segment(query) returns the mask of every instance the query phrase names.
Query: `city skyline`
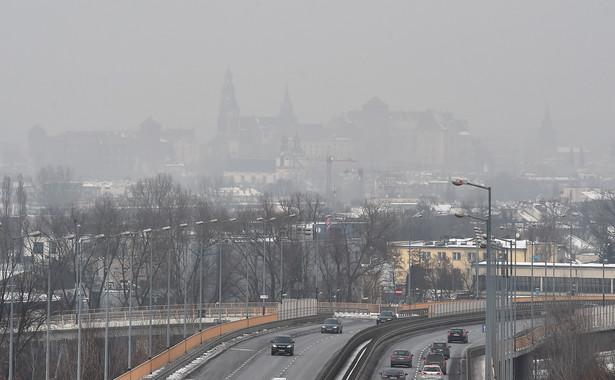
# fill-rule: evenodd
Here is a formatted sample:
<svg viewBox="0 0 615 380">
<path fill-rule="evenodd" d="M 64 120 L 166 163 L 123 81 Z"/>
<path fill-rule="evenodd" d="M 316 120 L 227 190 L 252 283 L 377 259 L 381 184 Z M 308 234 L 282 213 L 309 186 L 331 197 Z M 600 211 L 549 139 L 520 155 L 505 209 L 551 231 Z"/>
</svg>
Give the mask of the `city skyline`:
<svg viewBox="0 0 615 380">
<path fill-rule="evenodd" d="M 213 2 L 176 5 L 162 2 L 138 2 L 127 4 L 16 3 L 2 5 L 3 59 L 0 129 L 7 140 L 25 140 L 27 130 L 38 124 L 53 134 L 71 130 L 132 130 L 150 116 L 167 128 L 194 128 L 202 142 L 214 137 L 224 71 L 232 69 L 237 97 L 243 115 L 276 115 L 287 85 L 297 117 L 302 122 L 324 124 L 341 113 L 358 109 L 375 95 L 397 110 L 421 111 L 428 109 L 450 112 L 468 121 L 470 130 L 491 142 L 504 138 L 520 142 L 532 137 L 549 110 L 563 147 L 575 144 L 603 150 L 613 143 L 613 116 L 610 110 L 615 87 L 608 73 L 614 57 L 607 48 L 614 26 L 609 22 L 613 7 L 610 3 L 545 2 L 487 5 L 476 2 L 460 4 L 391 2 L 387 6 L 366 2 L 291 4 L 279 0 L 261 4 L 244 1 L 233 3 Z"/>
</svg>

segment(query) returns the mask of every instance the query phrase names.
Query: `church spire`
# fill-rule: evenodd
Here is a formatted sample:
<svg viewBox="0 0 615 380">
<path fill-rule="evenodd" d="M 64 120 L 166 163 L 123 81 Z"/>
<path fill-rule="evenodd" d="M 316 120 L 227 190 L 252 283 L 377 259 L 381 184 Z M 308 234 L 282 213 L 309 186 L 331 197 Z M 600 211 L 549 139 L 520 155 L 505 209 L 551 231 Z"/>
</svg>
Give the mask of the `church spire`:
<svg viewBox="0 0 615 380">
<path fill-rule="evenodd" d="M 232 78 L 232 74 L 229 67 L 225 74 L 224 82 L 221 91 L 221 99 L 219 108 L 218 123 L 218 132 L 223 135 L 227 136 L 232 135 L 236 135 L 239 131 L 239 107 L 235 97 L 235 90 Z"/>
<path fill-rule="evenodd" d="M 293 105 L 290 99 L 288 85 L 287 85 L 285 89 L 284 99 L 281 105 L 280 110 L 278 117 L 279 127 L 285 128 L 296 125 L 297 121 L 296 117 L 295 117 L 293 109 Z"/>
<path fill-rule="evenodd" d="M 540 142 L 542 146 L 547 147 L 553 149 L 557 149 L 557 138 L 555 130 L 554 130 L 552 121 L 548 107 L 547 107 L 542 123 L 541 127 L 538 132 L 539 143 Z"/>
</svg>

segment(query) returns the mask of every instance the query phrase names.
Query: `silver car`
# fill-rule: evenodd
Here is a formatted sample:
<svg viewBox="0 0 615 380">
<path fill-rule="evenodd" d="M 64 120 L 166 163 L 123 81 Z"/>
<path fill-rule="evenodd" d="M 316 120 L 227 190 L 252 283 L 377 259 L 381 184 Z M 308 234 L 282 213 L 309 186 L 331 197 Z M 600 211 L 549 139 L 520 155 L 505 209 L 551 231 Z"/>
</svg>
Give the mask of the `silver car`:
<svg viewBox="0 0 615 380">
<path fill-rule="evenodd" d="M 441 380 L 445 378 L 441 369 L 438 365 L 425 365 L 422 370 L 419 379 L 424 380 Z"/>
</svg>

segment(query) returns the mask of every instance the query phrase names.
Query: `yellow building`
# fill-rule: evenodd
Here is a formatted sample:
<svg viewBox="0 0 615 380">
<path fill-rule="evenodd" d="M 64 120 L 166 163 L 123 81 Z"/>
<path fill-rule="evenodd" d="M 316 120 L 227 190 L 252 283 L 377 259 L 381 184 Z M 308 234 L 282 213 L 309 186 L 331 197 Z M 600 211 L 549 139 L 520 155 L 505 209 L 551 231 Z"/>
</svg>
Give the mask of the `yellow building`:
<svg viewBox="0 0 615 380">
<path fill-rule="evenodd" d="M 408 241 L 389 242 L 389 249 L 393 250 L 392 254 L 396 257 L 395 274 L 397 284 L 405 284 L 408 275 L 410 274 L 412 288 L 426 288 L 412 279 L 412 266 L 419 266 L 423 268 L 439 268 L 443 264 L 449 266 L 449 269 L 458 269 L 463 284 L 461 289 L 455 289 L 456 291 L 467 290 L 474 284 L 478 276 L 479 289 L 485 290 L 486 254 L 486 248 L 481 246 L 472 238 L 463 239 L 456 238 L 440 241 L 413 241 L 410 246 L 411 255 L 409 255 L 409 245 Z M 550 266 L 560 262 L 556 243 L 537 243 L 524 240 L 498 239 L 493 239 L 492 252 L 494 263 L 506 262 L 508 264 L 498 266 L 500 271 L 499 275 L 511 275 L 516 274 L 516 267 L 522 267 L 521 263 L 525 263 L 524 267 L 530 265 L 534 256 L 534 266 L 539 267 Z M 528 281 L 528 287 L 533 286 Z M 468 289 L 463 289 L 464 285 Z"/>
</svg>

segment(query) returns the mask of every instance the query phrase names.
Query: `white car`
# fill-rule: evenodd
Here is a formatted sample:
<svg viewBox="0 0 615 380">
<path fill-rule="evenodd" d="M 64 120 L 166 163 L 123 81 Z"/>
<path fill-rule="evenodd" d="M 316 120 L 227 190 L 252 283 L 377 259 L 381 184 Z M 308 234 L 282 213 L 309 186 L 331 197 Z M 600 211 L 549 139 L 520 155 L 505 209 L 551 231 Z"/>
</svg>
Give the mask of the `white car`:
<svg viewBox="0 0 615 380">
<path fill-rule="evenodd" d="M 420 379 L 423 380 L 440 380 L 444 379 L 444 376 L 442 371 L 439 365 L 429 364 L 431 365 L 425 365 L 422 370 L 420 375 Z"/>
</svg>

